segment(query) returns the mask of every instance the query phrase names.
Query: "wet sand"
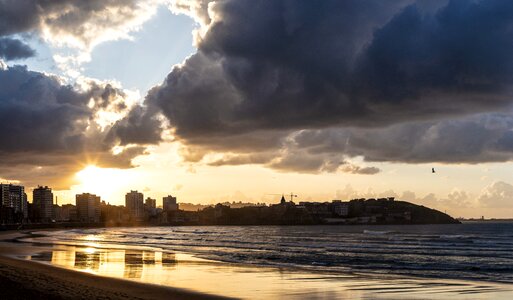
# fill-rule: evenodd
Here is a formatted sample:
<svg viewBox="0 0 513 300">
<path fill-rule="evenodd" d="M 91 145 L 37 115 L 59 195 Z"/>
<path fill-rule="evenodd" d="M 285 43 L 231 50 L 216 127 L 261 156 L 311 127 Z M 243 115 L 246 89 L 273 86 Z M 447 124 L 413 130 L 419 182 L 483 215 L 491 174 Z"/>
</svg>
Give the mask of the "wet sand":
<svg viewBox="0 0 513 300">
<path fill-rule="evenodd" d="M 162 286 L 147 284 L 115 278 L 103 277 L 83 272 L 75 271 L 11 257 L 12 254 L 21 255 L 34 251 L 29 247 L 13 244 L 5 241 L 21 236 L 20 232 L 2 232 L 0 236 L 2 242 L 0 246 L 0 281 L 1 299 L 226 299 L 226 298 L 180 289 Z"/>
<path fill-rule="evenodd" d="M 488 282 L 461 280 L 452 280 L 383 274 L 344 272 L 316 272 L 299 268 L 280 268 L 218 261 L 202 258 L 189 253 L 164 251 L 158 248 L 117 244 L 100 244 L 96 236 L 86 236 L 83 241 L 62 244 L 38 241 L 38 235 L 15 233 L 0 235 L 0 240 L 9 240 L 22 236 L 24 243 L 0 242 L 0 288 L 8 291 L 2 299 L 221 299 L 217 295 L 249 299 L 438 299 L 510 299 L 513 294 L 513 286 Z"/>
</svg>

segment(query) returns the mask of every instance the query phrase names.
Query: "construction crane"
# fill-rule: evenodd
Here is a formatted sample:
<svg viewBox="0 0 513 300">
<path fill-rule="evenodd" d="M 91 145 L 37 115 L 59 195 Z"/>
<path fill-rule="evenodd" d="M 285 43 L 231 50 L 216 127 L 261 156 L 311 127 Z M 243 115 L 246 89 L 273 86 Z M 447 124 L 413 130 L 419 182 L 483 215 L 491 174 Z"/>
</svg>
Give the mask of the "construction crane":
<svg viewBox="0 0 513 300">
<path fill-rule="evenodd" d="M 290 201 L 292 202 L 294 197 L 298 197 L 298 195 L 294 194 L 293 195 L 292 191 L 290 195 L 291 199 Z"/>
<path fill-rule="evenodd" d="M 290 195 L 286 195 L 289 196 L 290 196 L 290 201 L 294 201 L 293 200 L 294 197 L 298 197 L 299 196 L 291 192 Z M 286 194 L 283 193 L 281 194 L 265 194 L 268 195 L 273 195 L 282 196 L 284 199 L 284 195 Z"/>
</svg>

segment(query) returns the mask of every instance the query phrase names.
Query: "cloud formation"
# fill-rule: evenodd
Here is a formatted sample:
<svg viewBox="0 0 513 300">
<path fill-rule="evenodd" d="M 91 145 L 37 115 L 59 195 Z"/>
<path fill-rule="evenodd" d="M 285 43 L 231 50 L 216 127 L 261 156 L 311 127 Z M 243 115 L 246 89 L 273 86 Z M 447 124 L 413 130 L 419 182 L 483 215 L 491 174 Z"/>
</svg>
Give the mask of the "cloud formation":
<svg viewBox="0 0 513 300">
<path fill-rule="evenodd" d="M 11 60 L 22 59 L 34 56 L 36 54 L 34 50 L 29 46 L 25 44 L 19 40 L 7 37 L 0 37 L 0 58 L 7 60 Z"/>
<path fill-rule="evenodd" d="M 478 200 L 483 207 L 500 208 L 511 208 L 513 201 L 513 187 L 512 185 L 502 181 L 498 181 L 491 184 L 484 189 L 481 194 Z"/>
<path fill-rule="evenodd" d="M 211 5 L 209 10 L 211 22 L 205 35 L 198 43 L 199 50 L 181 66 L 171 72 L 158 92 L 154 92 L 154 101 L 177 128 L 177 133 L 185 138 L 206 134 L 230 134 L 265 129 L 297 129 L 338 125 L 359 126 L 374 126 L 397 123 L 402 121 L 492 110 L 509 103 L 511 79 L 507 62 L 513 46 L 508 30 L 513 12 L 513 5 L 503 1 L 452 1 L 433 13 L 424 13 L 415 5 L 405 6 L 405 2 L 383 4 L 377 1 L 326 1 L 322 4 L 299 1 L 278 2 L 258 1 L 221 1 Z M 468 31 L 467 24 L 487 25 L 482 32 Z M 501 45 L 499 53 L 487 49 L 492 43 Z M 191 122 L 193 113 L 201 113 L 200 121 Z M 494 31 L 492 37 L 485 32 Z"/>
<path fill-rule="evenodd" d="M 294 140 L 298 147 L 316 153 L 344 153 L 350 156 L 362 156 L 368 161 L 380 161 L 418 163 L 436 162 L 451 163 L 472 163 L 506 161 L 512 159 L 513 147 L 512 137 L 513 117 L 507 113 L 486 113 L 452 120 L 414 122 L 404 123 L 378 129 L 362 128 L 336 128 L 320 130 L 305 130 L 294 136 Z"/>
<path fill-rule="evenodd" d="M 131 33 L 140 29 L 142 24 L 151 18 L 155 13 L 158 6 L 167 0 L 90 0 L 86 1 L 64 0 L 1 0 L 0 5 L 0 56 L 7 60 L 26 58 L 34 55 L 34 52 L 25 41 L 21 41 L 18 37 L 22 36 L 26 39 L 37 39 L 45 42 L 50 46 L 55 64 L 60 69 L 69 77 L 74 78 L 80 77 L 81 65 L 91 59 L 90 54 L 93 48 L 102 42 L 121 39 L 131 39 Z"/>
<path fill-rule="evenodd" d="M 108 83 L 85 79 L 73 86 L 65 84 L 59 77 L 31 71 L 22 66 L 0 68 L 0 134 L 2 138 L 0 145 L 0 177 L 19 180 L 27 184 L 37 184 L 36 180 L 47 180 L 44 184 L 53 184 L 56 188 L 65 186 L 70 183 L 71 176 L 87 164 L 94 164 L 98 166 L 124 168 L 131 167 L 131 159 L 145 150 L 142 146 L 130 147 L 114 155 L 112 148 L 118 144 L 105 138 L 111 125 L 106 124 L 104 129 L 100 124 L 102 113 L 112 112 L 122 116 L 131 107 L 127 106 L 128 98 L 124 91 Z"/>
<path fill-rule="evenodd" d="M 89 84 L 82 92 L 44 74 L 33 76 L 13 97 L 4 94 L 1 103 L 10 132 L 27 135 L 22 142 L 13 139 L 0 150 L 13 153 L 41 147 L 43 151 L 94 152 L 113 165 L 117 160 L 106 154 L 116 145 L 140 153 L 144 145 L 162 142 L 162 130 L 171 129 L 175 139 L 184 145 L 183 157 L 188 161 L 205 163 L 212 166 L 246 164 L 257 164 L 282 171 L 305 172 L 344 172 L 358 174 L 374 174 L 380 171 L 366 162 L 418 162 L 471 163 L 512 160 L 513 144 L 511 106 L 513 79 L 513 41 L 510 29 L 513 25 L 513 4 L 507 1 L 407 0 L 393 2 L 346 0 L 329 0 L 318 3 L 310 1 L 209 0 L 185 1 L 177 0 L 170 3 L 172 11 L 190 14 L 201 26 L 195 31 L 195 44 L 198 50 L 180 65 L 175 66 L 162 83 L 147 94 L 143 106 L 124 107 L 122 90 L 103 84 Z M 7 59 L 32 55 L 10 35 L 36 31 L 50 41 L 87 49 L 104 40 L 125 37 L 151 15 L 159 1 L 118 0 L 77 2 L 69 0 L 45 1 L 0 1 L 0 38 L 18 45 L 19 50 L 0 55 Z M 99 125 L 99 111 L 118 110 L 122 118 Z M 8 82 L 26 77 L 21 69 L 8 69 Z M 38 100 L 24 100 L 11 103 L 11 99 L 29 99 L 32 88 L 44 96 Z M 23 124 L 12 117 L 30 113 L 31 120 Z M 41 142 L 49 132 L 56 132 L 49 145 Z M 352 157 L 363 157 L 363 165 L 352 164 Z M 45 118 L 45 113 L 64 116 L 59 120 Z M 43 101 L 23 107 L 25 101 Z M 35 127 L 37 116 L 45 126 Z"/>
<path fill-rule="evenodd" d="M 36 55 L 35 51 L 23 41 L 30 37 L 38 37 L 56 47 L 54 58 L 59 65 L 75 77 L 75 83 L 68 84 L 58 76 L 31 71 L 22 66 L 8 66 L 0 59 L 0 133 L 3 137 L 0 146 L 0 154 L 3 158 L 0 164 L 0 177 L 21 180 L 24 184 L 33 185 L 40 183 L 37 179 L 58 188 L 67 188 L 72 182 L 72 176 L 86 164 L 95 164 L 101 167 L 127 168 L 132 166 L 131 159 L 143 153 L 148 140 L 160 141 L 161 125 L 154 115 L 141 119 L 141 112 L 146 109 L 133 103 L 133 97 L 116 84 L 81 78 L 76 70 L 67 69 L 80 63 L 92 48 L 103 41 L 125 38 L 153 15 L 161 0 L 99 0 L 85 1 L 63 0 L 48 1 L 44 0 L 0 0 L 0 58 L 7 61 L 26 58 Z M 133 122 L 140 128 L 149 128 L 150 135 L 142 134 L 128 126 Z M 61 46 L 66 55 L 61 56 L 59 50 Z M 77 48 L 78 52 L 68 51 Z"/>
<path fill-rule="evenodd" d="M 513 4 L 506 1 L 396 1 L 392 3 L 379 1 L 284 1 L 227 0 L 223 1 L 175 1 L 172 9 L 192 15 L 202 25 L 196 32 L 197 51 L 182 64 L 174 68 L 161 85 L 153 89 L 146 97 L 146 105 L 155 113 L 161 113 L 168 119 L 178 141 L 198 149 L 195 153 L 224 152 L 224 158 L 210 161 L 211 165 L 257 163 L 278 169 L 296 171 L 341 171 L 347 157 L 361 156 L 368 161 L 473 163 L 510 160 L 513 134 L 509 108 L 511 104 L 513 80 L 512 64 L 513 42 L 510 29 L 513 24 Z M 350 168 L 345 167 L 346 171 L 372 173 L 377 170 Z M 247 145 L 259 140 L 254 148 Z"/>
<path fill-rule="evenodd" d="M 58 0 L 51 1 L 41 0 L 2 0 L 0 4 L 0 36 L 4 36 L 33 31 L 39 32 L 43 37 L 51 42 L 62 45 L 69 45 L 87 48 L 105 40 L 126 37 L 129 31 L 137 28 L 154 13 L 155 8 L 159 1 L 119 0 L 92 0 L 88 1 Z"/>
</svg>

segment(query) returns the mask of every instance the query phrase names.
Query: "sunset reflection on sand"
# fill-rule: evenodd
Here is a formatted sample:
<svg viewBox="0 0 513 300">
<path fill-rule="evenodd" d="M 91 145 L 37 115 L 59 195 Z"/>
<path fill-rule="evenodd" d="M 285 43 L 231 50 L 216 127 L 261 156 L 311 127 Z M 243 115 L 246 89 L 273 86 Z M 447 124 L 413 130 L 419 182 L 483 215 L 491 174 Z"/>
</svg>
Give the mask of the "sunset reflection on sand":
<svg viewBox="0 0 513 300">
<path fill-rule="evenodd" d="M 484 298 L 507 299 L 507 292 L 499 286 L 492 284 L 475 285 L 470 283 L 454 281 L 450 284 L 433 279 L 417 278 L 404 278 L 380 276 L 366 276 L 355 274 L 314 274 L 297 270 L 263 267 L 246 266 L 203 259 L 185 253 L 132 249 L 106 249 L 91 247 L 54 245 L 51 251 L 43 251 L 27 258 L 57 266 L 98 275 L 140 281 L 146 283 L 171 286 L 215 294 L 244 298 L 259 299 L 282 298 L 361 298 L 372 297 L 391 298 L 420 295 L 428 293 L 432 299 L 449 297 L 464 298 L 470 293 L 474 296 Z"/>
</svg>

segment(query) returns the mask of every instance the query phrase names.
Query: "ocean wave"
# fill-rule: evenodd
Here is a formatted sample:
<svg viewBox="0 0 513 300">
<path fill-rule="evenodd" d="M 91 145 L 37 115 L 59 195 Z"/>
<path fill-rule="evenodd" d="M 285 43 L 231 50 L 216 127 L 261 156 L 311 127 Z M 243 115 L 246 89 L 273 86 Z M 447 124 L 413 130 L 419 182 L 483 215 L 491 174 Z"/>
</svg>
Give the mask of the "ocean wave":
<svg viewBox="0 0 513 300">
<path fill-rule="evenodd" d="M 438 276 L 442 278 L 472 278 L 513 283 L 513 241 L 508 236 L 513 229 L 513 224 L 503 226 L 501 231 L 486 224 L 480 225 L 469 225 L 439 226 L 386 226 L 366 227 L 338 226 L 286 227 L 273 226 L 233 227 L 214 226 L 210 227 L 161 227 L 106 229 L 82 229 L 51 232 L 45 237 L 32 237 L 31 242 L 70 244 L 80 245 L 84 243 L 84 238 L 91 235 L 98 235 L 97 247 L 109 247 L 114 246 L 165 251 L 187 252 L 202 258 L 236 263 L 265 265 L 278 267 L 283 266 L 305 267 L 323 271 L 352 270 L 416 275 L 421 276 Z"/>
<path fill-rule="evenodd" d="M 445 235 L 440 235 L 439 238 L 444 239 L 469 239 L 473 237 L 468 235 L 454 234 L 453 235 L 447 234 L 443 234 Z"/>
<path fill-rule="evenodd" d="M 395 233 L 392 231 L 384 231 L 368 230 L 364 230 L 363 232 L 364 234 L 375 235 L 385 235 Z"/>
</svg>

